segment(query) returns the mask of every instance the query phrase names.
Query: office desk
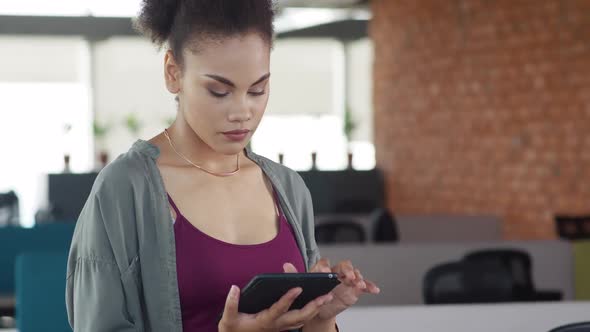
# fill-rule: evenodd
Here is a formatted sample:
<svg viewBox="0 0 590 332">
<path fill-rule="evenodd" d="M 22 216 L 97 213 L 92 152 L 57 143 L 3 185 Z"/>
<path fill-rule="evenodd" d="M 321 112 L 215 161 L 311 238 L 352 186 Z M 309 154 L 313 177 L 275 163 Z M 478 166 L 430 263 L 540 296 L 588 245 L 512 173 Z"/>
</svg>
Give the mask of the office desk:
<svg viewBox="0 0 590 332">
<path fill-rule="evenodd" d="M 338 322 L 342 332 L 350 331 L 375 332 L 389 331 L 394 332 L 536 332 L 547 332 L 555 327 L 573 322 L 590 321 L 590 302 L 547 302 L 539 303 L 468 305 L 419 306 L 375 307 L 353 307 L 338 316 Z"/>
</svg>

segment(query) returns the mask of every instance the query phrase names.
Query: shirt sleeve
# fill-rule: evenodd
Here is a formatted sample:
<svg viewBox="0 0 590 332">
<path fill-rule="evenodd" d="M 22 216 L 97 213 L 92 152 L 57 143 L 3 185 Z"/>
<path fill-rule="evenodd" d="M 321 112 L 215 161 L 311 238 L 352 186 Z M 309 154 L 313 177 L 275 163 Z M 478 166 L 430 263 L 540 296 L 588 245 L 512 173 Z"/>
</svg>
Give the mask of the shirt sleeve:
<svg viewBox="0 0 590 332">
<path fill-rule="evenodd" d="M 313 204 L 311 194 L 309 190 L 305 184 L 303 184 L 304 192 L 303 206 L 302 217 L 302 229 L 306 243 L 306 251 L 308 258 L 307 266 L 309 270 L 321 258 L 319 249 L 316 243 L 315 236 L 315 225 Z"/>
<path fill-rule="evenodd" d="M 69 254 L 66 281 L 66 305 L 69 323 L 74 331 L 136 331 L 136 326 L 130 317 L 126 302 L 126 298 L 121 271 L 116 262 L 105 225 L 105 218 L 110 217 L 101 208 L 99 197 L 95 194 L 91 194 L 78 220 L 74 234 Z"/>
</svg>

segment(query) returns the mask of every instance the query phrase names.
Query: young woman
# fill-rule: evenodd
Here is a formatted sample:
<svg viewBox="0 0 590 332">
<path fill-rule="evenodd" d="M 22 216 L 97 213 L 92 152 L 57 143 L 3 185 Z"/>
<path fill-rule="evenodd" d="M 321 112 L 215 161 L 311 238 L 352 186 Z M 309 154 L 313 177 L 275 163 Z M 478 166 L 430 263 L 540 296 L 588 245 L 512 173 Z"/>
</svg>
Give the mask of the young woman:
<svg viewBox="0 0 590 332">
<path fill-rule="evenodd" d="M 69 320 L 75 331 L 283 331 L 301 328 L 305 331 L 336 331 L 335 317 L 356 302 L 361 293 L 378 293 L 379 289 L 347 261 L 333 266 L 320 257 L 314 238 L 313 210 L 309 191 L 297 173 L 251 152 L 247 146 L 263 115 L 267 104 L 270 85 L 269 65 L 273 31 L 273 8 L 271 0 L 144 0 L 138 22 L 140 27 L 157 45 L 167 47 L 163 68 L 166 87 L 176 97 L 178 108 L 175 123 L 147 142 L 141 139 L 100 173 L 78 221 L 69 257 L 66 294 Z M 304 309 L 287 311 L 302 289 L 292 289 L 271 308 L 254 315 L 237 313 L 240 290 L 255 274 L 297 271 L 332 272 L 339 274 L 342 283 L 330 293 L 311 302 Z M 121 61 L 134 61 L 121 54 Z"/>
</svg>

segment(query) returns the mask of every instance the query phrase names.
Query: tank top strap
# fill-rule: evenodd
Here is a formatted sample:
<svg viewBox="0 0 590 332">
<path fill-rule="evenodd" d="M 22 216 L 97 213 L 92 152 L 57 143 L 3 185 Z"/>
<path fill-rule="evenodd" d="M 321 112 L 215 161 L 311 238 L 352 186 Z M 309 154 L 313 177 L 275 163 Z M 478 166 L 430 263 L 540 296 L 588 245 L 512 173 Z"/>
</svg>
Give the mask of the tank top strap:
<svg viewBox="0 0 590 332">
<path fill-rule="evenodd" d="M 178 217 L 182 216 L 178 208 L 169 194 L 167 193 L 168 200 L 170 204 L 174 210 L 176 214 L 176 219 L 178 219 Z"/>
<path fill-rule="evenodd" d="M 274 187 L 273 188 L 273 200 L 274 198 L 275 211 L 278 217 L 281 217 L 282 215 L 282 211 L 281 211 L 279 199 L 278 194 Z"/>
</svg>

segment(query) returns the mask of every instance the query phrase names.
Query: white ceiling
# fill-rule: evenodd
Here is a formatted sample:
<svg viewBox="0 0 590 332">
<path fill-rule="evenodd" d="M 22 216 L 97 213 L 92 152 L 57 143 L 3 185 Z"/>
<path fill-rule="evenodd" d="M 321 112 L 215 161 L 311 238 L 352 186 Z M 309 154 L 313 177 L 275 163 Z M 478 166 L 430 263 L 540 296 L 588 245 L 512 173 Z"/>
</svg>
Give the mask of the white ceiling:
<svg viewBox="0 0 590 332">
<path fill-rule="evenodd" d="M 141 0 L 56 0 L 52 1 L 42 0 L 0 0 L 0 15 L 33 15 L 56 16 L 83 16 L 87 15 L 100 16 L 115 16 L 117 17 L 134 16 L 139 9 Z M 277 0 L 277 4 L 280 11 L 286 8 L 303 7 L 308 8 L 353 8 L 366 7 L 366 1 L 362 0 Z"/>
</svg>

